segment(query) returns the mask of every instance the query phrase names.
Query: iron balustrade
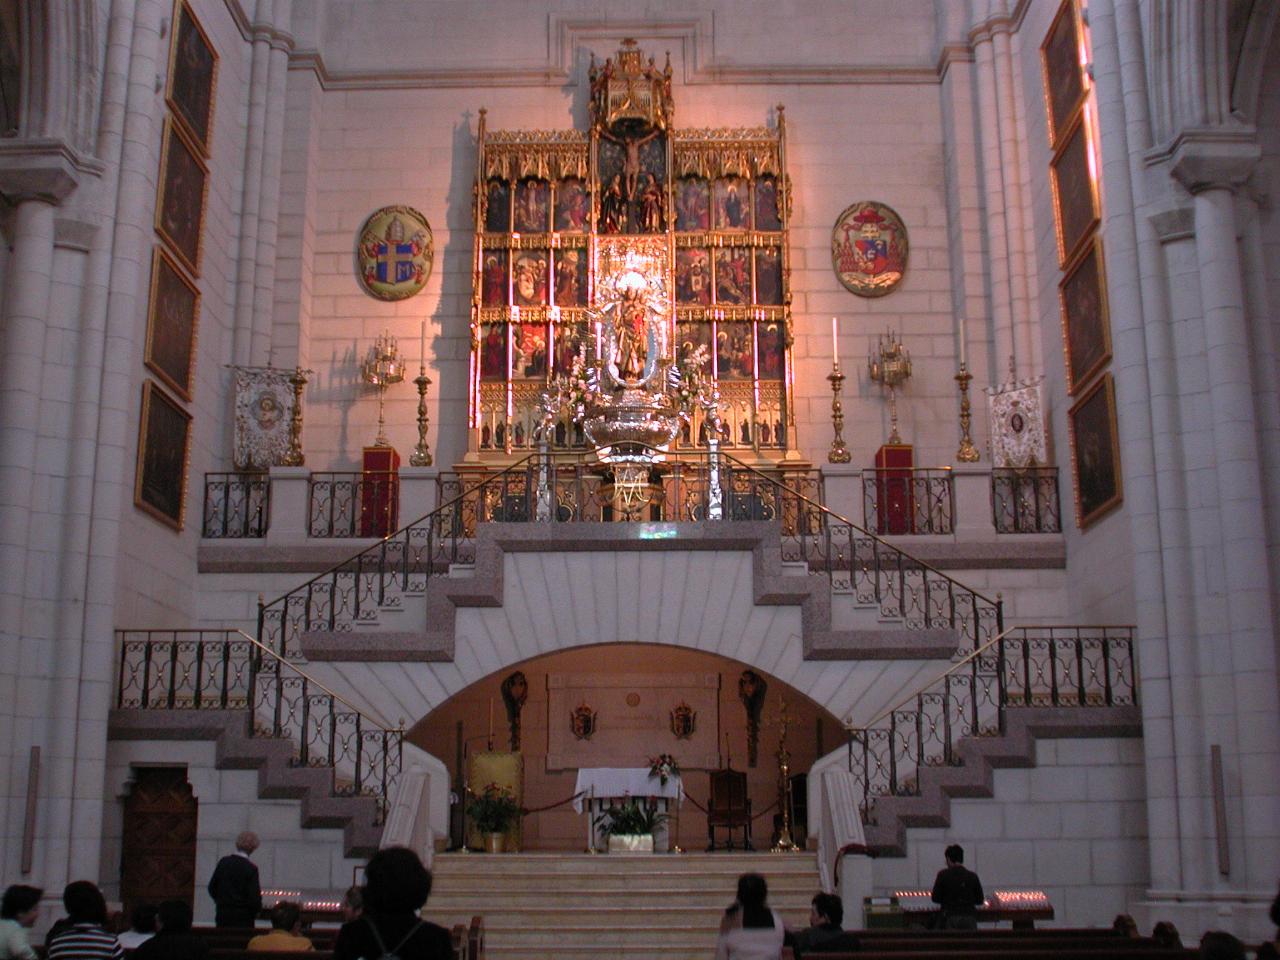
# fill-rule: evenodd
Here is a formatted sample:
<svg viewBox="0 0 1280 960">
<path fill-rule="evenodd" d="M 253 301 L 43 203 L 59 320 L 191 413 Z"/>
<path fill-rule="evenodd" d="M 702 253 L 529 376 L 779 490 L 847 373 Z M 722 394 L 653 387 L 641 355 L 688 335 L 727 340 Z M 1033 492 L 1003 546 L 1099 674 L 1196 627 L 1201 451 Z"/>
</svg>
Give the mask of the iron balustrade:
<svg viewBox="0 0 1280 960">
<path fill-rule="evenodd" d="M 307 535 L 311 538 L 348 538 L 381 536 L 395 529 L 399 482 L 397 476 L 356 472 L 320 472 L 310 474 L 308 489 Z"/>
<path fill-rule="evenodd" d="M 864 524 L 878 535 L 904 535 L 951 534 L 954 529 L 954 490 L 952 473 L 949 468 L 870 468 L 862 473 Z"/>
<path fill-rule="evenodd" d="M 939 678 L 861 727 L 849 730 L 849 765 L 862 794 L 863 821 L 875 824 L 875 800 L 880 797 L 920 795 L 920 771 L 928 767 L 961 766 L 958 746 L 965 737 L 996 737 L 1004 733 L 1008 707 L 1106 707 L 1136 705 L 1137 690 L 1133 627 L 1019 627 L 1003 633 L 955 664 Z"/>
<path fill-rule="evenodd" d="M 1013 534 L 1034 533 L 1061 533 L 1061 518 L 1057 467 L 1033 467 L 1016 469 L 998 468 L 991 473 L 993 518 L 997 533 Z"/>
<path fill-rule="evenodd" d="M 206 473 L 202 529 L 202 536 L 211 539 L 248 539 L 265 537 L 269 523 L 270 487 L 269 477 L 262 473 Z"/>
<path fill-rule="evenodd" d="M 475 563 L 475 534 L 481 523 L 584 522 L 619 518 L 614 479 L 592 455 L 536 453 L 488 477 L 449 473 L 441 476 L 439 508 L 272 601 L 260 605 L 257 635 L 261 642 L 287 658 L 301 658 L 301 638 L 308 632 L 345 632 L 376 621 L 379 609 L 403 607 L 407 597 L 424 593 L 431 578 L 447 575 L 452 565 Z M 1003 606 L 821 505 L 816 473 L 778 471 L 775 477 L 720 452 L 718 459 L 721 522 L 758 521 L 778 524 L 783 560 L 829 576 L 833 592 L 851 594 L 859 605 L 875 607 L 882 617 L 900 620 L 904 628 L 954 630 L 959 651 L 967 652 L 987 642 L 1002 629 Z M 650 474 L 652 502 L 639 519 L 694 523 L 712 517 L 711 453 L 662 464 L 656 479 Z"/>
<path fill-rule="evenodd" d="M 117 630 L 120 649 L 116 704 L 119 709 L 164 710 L 249 710 L 251 736 L 291 742 L 294 766 L 330 769 L 333 773 L 332 796 L 368 796 L 376 799 L 381 823 L 391 790 L 401 770 L 403 730 L 382 725 L 289 662 L 239 630 Z"/>
</svg>

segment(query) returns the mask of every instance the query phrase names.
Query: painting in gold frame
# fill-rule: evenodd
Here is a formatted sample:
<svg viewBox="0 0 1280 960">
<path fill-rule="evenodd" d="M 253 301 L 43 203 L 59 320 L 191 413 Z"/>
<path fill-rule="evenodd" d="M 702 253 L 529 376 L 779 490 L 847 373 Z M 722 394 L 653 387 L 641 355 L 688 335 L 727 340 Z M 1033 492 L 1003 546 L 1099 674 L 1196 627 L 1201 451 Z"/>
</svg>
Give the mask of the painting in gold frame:
<svg viewBox="0 0 1280 960">
<path fill-rule="evenodd" d="M 175 117 L 192 139 L 202 156 L 208 158 L 218 64 L 217 55 L 207 35 L 186 2 L 180 2 L 175 17 L 176 25 L 170 55 L 169 82 L 166 101 Z"/>
<path fill-rule="evenodd" d="M 185 516 L 185 495 L 192 417 L 152 381 L 146 380 L 143 385 L 137 456 L 134 502 L 136 506 L 176 530 L 182 530 Z"/>
<path fill-rule="evenodd" d="M 1088 111 L 1083 111 L 1066 134 L 1051 164 L 1051 178 L 1060 267 L 1066 267 L 1101 220 L 1094 175 L 1094 158 L 1088 120 Z"/>
<path fill-rule="evenodd" d="M 1084 68 L 1080 56 L 1082 28 L 1075 0 L 1064 0 L 1040 48 L 1050 146 L 1056 148 L 1062 134 L 1067 130 L 1087 91 Z"/>
<path fill-rule="evenodd" d="M 144 362 L 162 382 L 186 401 L 191 401 L 197 325 L 200 303 L 200 292 L 184 275 L 168 252 L 158 246 L 153 254 L 147 333 L 144 356 Z"/>
<path fill-rule="evenodd" d="M 171 120 L 166 122 L 162 152 L 159 194 L 156 215 L 156 230 L 189 273 L 198 278 L 203 228 L 203 220 L 208 174 L 207 167 L 186 135 Z"/>
<path fill-rule="evenodd" d="M 1068 395 L 1074 395 L 1111 359 L 1111 347 L 1105 273 L 1101 238 L 1095 238 L 1069 268 L 1059 285 L 1059 295 L 1065 354 Z"/>
<path fill-rule="evenodd" d="M 1083 531 L 1121 504 L 1123 498 L 1114 383 L 1112 375 L 1107 373 L 1075 403 L 1068 413 L 1077 525 Z"/>
</svg>

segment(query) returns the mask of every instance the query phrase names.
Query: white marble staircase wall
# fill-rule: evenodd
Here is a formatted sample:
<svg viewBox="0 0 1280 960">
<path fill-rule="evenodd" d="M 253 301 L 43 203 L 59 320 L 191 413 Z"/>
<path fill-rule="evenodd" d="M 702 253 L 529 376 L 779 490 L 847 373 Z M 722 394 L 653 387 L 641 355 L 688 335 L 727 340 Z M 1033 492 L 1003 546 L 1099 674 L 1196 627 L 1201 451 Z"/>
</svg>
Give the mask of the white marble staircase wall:
<svg viewBox="0 0 1280 960">
<path fill-rule="evenodd" d="M 212 741 L 150 741 L 132 740 L 108 742 L 101 878 L 107 900 L 118 900 L 123 826 L 123 799 L 128 793 L 134 766 L 184 766 L 198 804 L 195 916 L 197 923 L 213 923 L 213 904 L 204 889 L 219 857 L 233 851 L 236 834 L 247 829 L 258 832 L 263 846 L 254 854 L 264 889 L 343 891 L 352 884 L 353 870 L 365 861 L 343 857 L 343 830 L 336 828 L 303 828 L 298 799 L 266 799 L 259 796 L 257 770 L 217 769 L 215 765 L 216 744 Z"/>
<path fill-rule="evenodd" d="M 931 888 L 946 846 L 956 842 L 966 850 L 966 865 L 978 872 L 986 892 L 1009 887 L 1044 889 L 1055 908 L 1056 920 L 1037 926 L 1109 926 L 1116 913 L 1129 912 L 1141 900 L 1149 877 L 1143 742 L 1135 738 L 1077 739 L 1037 740 L 1034 768 L 995 770 L 993 798 L 952 798 L 949 827 L 909 829 L 907 856 L 878 858 L 871 862 L 872 882 L 877 895 L 903 888 Z"/>
</svg>

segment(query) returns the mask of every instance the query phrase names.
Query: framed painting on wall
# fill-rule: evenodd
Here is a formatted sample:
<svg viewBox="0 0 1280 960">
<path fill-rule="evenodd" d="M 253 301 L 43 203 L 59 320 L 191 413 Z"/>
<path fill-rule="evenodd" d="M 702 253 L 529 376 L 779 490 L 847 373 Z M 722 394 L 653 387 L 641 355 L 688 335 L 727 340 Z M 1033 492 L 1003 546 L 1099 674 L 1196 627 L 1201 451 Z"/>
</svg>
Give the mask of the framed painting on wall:
<svg viewBox="0 0 1280 960">
<path fill-rule="evenodd" d="M 1064 0 L 1040 48 L 1050 146 L 1056 147 L 1084 98 L 1086 92 L 1084 67 L 1081 60 L 1081 25 L 1075 0 Z"/>
<path fill-rule="evenodd" d="M 158 246 L 153 254 L 147 333 L 144 357 L 145 365 L 185 401 L 191 401 L 197 325 L 200 301 L 199 291 L 182 273 L 170 255 Z"/>
<path fill-rule="evenodd" d="M 218 61 L 217 56 L 207 36 L 186 2 L 179 4 L 170 58 L 169 84 L 166 99 L 170 109 L 192 139 L 202 156 L 208 157 Z"/>
<path fill-rule="evenodd" d="M 199 277 L 203 216 L 207 184 L 207 167 L 185 134 L 171 120 L 166 123 L 163 143 L 159 201 L 156 214 L 156 230 L 192 276 Z"/>
<path fill-rule="evenodd" d="M 1083 111 L 1065 136 L 1051 164 L 1051 179 L 1060 267 L 1065 267 L 1100 222 L 1100 212 L 1095 182 L 1094 158 L 1087 120 L 1087 111 Z"/>
<path fill-rule="evenodd" d="M 192 417 L 149 379 L 143 385 L 135 485 L 135 505 L 176 530 L 183 529 L 185 506 L 185 491 Z"/>
<path fill-rule="evenodd" d="M 1069 429 L 1071 445 L 1077 525 L 1084 530 L 1119 505 L 1123 498 L 1114 385 L 1113 377 L 1108 373 L 1086 392 L 1069 411 Z"/>
<path fill-rule="evenodd" d="M 1107 299 L 1101 239 L 1095 238 L 1071 266 L 1058 286 L 1064 342 L 1068 395 L 1075 395 L 1111 358 L 1111 347 Z"/>
</svg>

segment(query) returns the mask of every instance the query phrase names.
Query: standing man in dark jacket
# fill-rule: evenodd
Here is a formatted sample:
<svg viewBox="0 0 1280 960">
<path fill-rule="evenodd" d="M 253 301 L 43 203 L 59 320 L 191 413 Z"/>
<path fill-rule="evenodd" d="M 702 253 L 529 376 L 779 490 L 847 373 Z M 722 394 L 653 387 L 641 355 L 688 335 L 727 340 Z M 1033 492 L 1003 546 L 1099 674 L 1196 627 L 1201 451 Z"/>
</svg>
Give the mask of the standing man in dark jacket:
<svg viewBox="0 0 1280 960">
<path fill-rule="evenodd" d="M 986 900 L 977 874 L 963 867 L 964 853 L 961 846 L 953 844 L 945 850 L 946 867 L 937 874 L 932 893 L 932 900 L 941 906 L 942 929 L 976 930 L 976 910 Z"/>
<path fill-rule="evenodd" d="M 259 838 L 254 832 L 244 831 L 236 838 L 236 853 L 223 857 L 217 865 L 208 886 L 208 892 L 216 904 L 215 922 L 218 927 L 252 928 L 262 906 L 262 900 L 258 868 L 249 857 L 259 846 Z"/>
</svg>

